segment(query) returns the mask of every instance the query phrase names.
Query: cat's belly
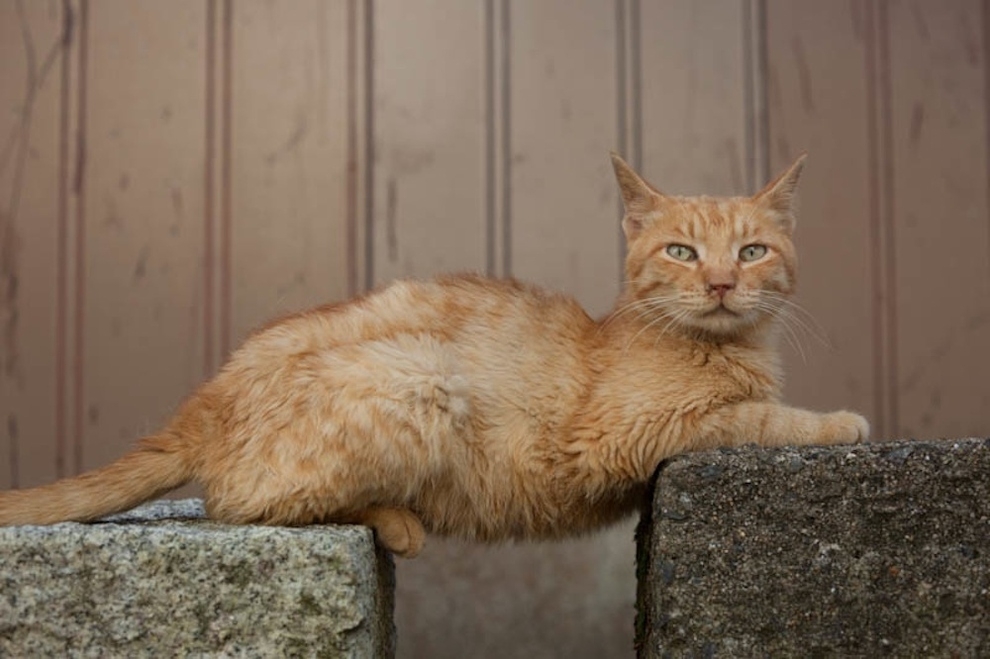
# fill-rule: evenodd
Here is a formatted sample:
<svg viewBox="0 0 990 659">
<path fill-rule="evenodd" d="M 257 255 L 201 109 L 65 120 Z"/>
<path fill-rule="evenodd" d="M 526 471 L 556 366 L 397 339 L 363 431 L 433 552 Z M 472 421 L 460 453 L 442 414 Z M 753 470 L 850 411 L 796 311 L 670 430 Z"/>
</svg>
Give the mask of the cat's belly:
<svg viewBox="0 0 990 659">
<path fill-rule="evenodd" d="M 510 483 L 478 482 L 471 490 L 440 488 L 423 490 L 410 507 L 422 520 L 427 529 L 433 533 L 485 541 L 558 539 L 590 532 L 621 520 L 640 509 L 645 486 L 618 488 L 593 501 L 588 499 L 576 488 L 570 491 L 559 483 L 547 485 L 548 480 L 544 474 L 525 483 Z"/>
</svg>

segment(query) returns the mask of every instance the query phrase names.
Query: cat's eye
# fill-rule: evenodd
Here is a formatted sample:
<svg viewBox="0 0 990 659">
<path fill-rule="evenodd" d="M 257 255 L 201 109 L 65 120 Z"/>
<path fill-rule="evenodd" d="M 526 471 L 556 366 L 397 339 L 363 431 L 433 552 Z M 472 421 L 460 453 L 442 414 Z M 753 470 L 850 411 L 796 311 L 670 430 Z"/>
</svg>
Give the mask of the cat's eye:
<svg viewBox="0 0 990 659">
<path fill-rule="evenodd" d="M 767 247 L 759 244 L 751 244 L 743 247 L 739 253 L 739 258 L 741 261 L 748 262 L 755 261 L 763 257 L 767 252 Z"/>
<path fill-rule="evenodd" d="M 679 244 L 671 244 L 666 247 L 666 251 L 668 255 L 677 260 L 687 262 L 696 260 L 698 257 L 697 253 L 693 248 Z"/>
</svg>

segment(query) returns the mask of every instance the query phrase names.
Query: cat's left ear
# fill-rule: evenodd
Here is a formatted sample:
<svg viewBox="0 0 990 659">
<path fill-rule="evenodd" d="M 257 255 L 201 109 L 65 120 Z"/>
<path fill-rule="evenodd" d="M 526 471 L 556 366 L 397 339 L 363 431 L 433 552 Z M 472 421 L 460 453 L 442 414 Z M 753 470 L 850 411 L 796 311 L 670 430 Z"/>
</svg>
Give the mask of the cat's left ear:
<svg viewBox="0 0 990 659">
<path fill-rule="evenodd" d="M 775 214 L 783 229 L 789 233 L 793 230 L 795 223 L 794 200 L 799 180 L 807 157 L 807 153 L 802 153 L 789 168 L 768 184 L 752 198 L 765 208 Z"/>
</svg>

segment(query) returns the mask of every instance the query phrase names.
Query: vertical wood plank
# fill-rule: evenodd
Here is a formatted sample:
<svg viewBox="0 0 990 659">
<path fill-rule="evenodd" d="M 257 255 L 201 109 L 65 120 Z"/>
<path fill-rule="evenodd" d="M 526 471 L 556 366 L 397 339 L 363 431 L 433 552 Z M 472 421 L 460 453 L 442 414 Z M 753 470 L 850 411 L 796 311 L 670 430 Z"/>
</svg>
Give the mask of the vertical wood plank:
<svg viewBox="0 0 990 659">
<path fill-rule="evenodd" d="M 164 4 L 155 1 L 105 0 L 89 5 L 85 169 L 83 173 L 85 238 L 85 369 L 82 418 L 83 468 L 92 468 L 120 455 L 139 435 L 155 430 L 202 376 L 203 224 L 203 173 L 205 134 L 205 3 L 197 0 L 181 0 Z"/>
<path fill-rule="evenodd" d="M 230 285 L 229 246 L 227 242 L 230 220 L 229 195 L 230 161 L 229 145 L 230 125 L 230 46 L 231 18 L 229 14 L 229 4 L 216 0 L 205 0 L 206 17 L 204 55 L 205 60 L 204 157 L 203 182 L 203 296 L 202 309 L 203 341 L 203 378 L 212 376 L 222 361 L 229 339 L 230 313 L 228 295 Z"/>
<path fill-rule="evenodd" d="M 640 20 L 643 70 L 643 174 L 663 191 L 673 194 L 739 194 L 747 192 L 746 116 L 744 25 L 744 1 L 720 2 L 695 2 L 691 0 L 664 0 L 642 3 Z"/>
<path fill-rule="evenodd" d="M 0 4 L 0 488 L 27 487 L 51 480 L 56 476 L 55 379 L 56 375 L 56 292 L 59 203 L 61 93 L 64 19 L 61 4 L 4 2 Z"/>
<path fill-rule="evenodd" d="M 511 274 L 576 295 L 592 314 L 602 314 L 610 308 L 618 291 L 620 253 L 616 193 L 608 152 L 618 146 L 616 11 L 614 4 L 585 0 L 579 3 L 561 1 L 512 4 L 510 21 L 511 139 Z"/>
<path fill-rule="evenodd" d="M 876 362 L 874 352 L 874 286 L 872 271 L 876 246 L 871 229 L 869 133 L 865 7 L 860 3 L 822 3 L 811 0 L 768 0 L 767 7 L 767 40 L 770 160 L 772 175 L 786 168 L 803 150 L 810 154 L 800 187 L 799 217 L 795 238 L 799 256 L 798 301 L 814 319 L 797 312 L 791 326 L 804 355 L 785 344 L 788 401 L 818 409 L 855 408 L 876 423 L 882 416 L 876 390 Z M 828 345 L 813 335 L 824 332 Z"/>
<path fill-rule="evenodd" d="M 485 270 L 486 261 L 485 117 L 484 113 L 483 4 L 453 0 L 423 0 L 419 2 L 374 2 L 374 78 L 373 267 L 375 283 L 394 278 L 460 270 Z"/>
<path fill-rule="evenodd" d="M 894 279 L 896 286 L 899 434 L 912 437 L 964 436 L 985 434 L 990 428 L 990 387 L 986 387 L 986 374 L 990 368 L 990 256 L 988 246 L 986 95 L 982 4 L 977 0 L 954 0 L 940 3 L 898 1 L 886 3 L 886 22 L 880 28 L 889 30 L 891 153 L 890 173 L 893 196 Z"/>
<path fill-rule="evenodd" d="M 643 108 L 642 97 L 643 79 L 641 38 L 644 30 L 641 21 L 641 0 L 616 0 L 616 34 L 617 112 L 617 152 L 637 171 L 642 170 L 642 141 Z M 620 216 L 623 211 L 621 201 L 616 200 Z M 622 245 L 622 259 L 625 259 L 625 246 Z"/>
<path fill-rule="evenodd" d="M 56 392 L 57 404 L 56 416 L 59 472 L 79 473 L 83 468 L 84 396 L 85 308 L 86 242 L 85 237 L 86 201 L 87 91 L 90 26 L 89 0 L 79 0 L 75 6 L 78 28 L 71 65 L 72 70 L 63 89 L 63 131 L 68 130 L 72 136 L 70 148 L 62 150 L 71 155 L 72 165 L 64 168 L 60 194 L 65 199 L 64 220 L 60 217 L 60 229 L 64 228 L 64 235 L 59 236 L 58 334 L 60 338 L 57 357 L 59 375 Z"/>
<path fill-rule="evenodd" d="M 231 113 L 231 219 L 234 347 L 255 326 L 278 315 L 348 296 L 348 220 L 347 27 L 346 4 L 314 0 L 250 1 L 233 3 L 233 57 Z"/>
<path fill-rule="evenodd" d="M 347 147 L 346 153 L 347 165 L 346 200 L 348 267 L 348 294 L 352 295 L 369 289 L 373 283 L 373 241 L 371 237 L 371 213 L 373 205 L 373 137 L 372 133 L 373 107 L 373 10 L 371 0 L 347 0 L 344 19 L 346 23 L 346 80 L 347 90 L 346 113 Z"/>
</svg>

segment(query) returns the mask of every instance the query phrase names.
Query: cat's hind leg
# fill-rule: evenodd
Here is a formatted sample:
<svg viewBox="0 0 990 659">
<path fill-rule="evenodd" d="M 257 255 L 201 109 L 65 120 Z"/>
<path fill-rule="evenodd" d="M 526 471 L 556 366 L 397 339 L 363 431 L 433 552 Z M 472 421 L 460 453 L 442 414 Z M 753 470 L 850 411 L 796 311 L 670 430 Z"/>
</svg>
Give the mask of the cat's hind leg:
<svg viewBox="0 0 990 659">
<path fill-rule="evenodd" d="M 224 507 L 217 499 L 207 498 L 208 517 L 224 523 L 240 524 L 259 523 L 269 525 L 299 526 L 327 521 L 367 526 L 373 529 L 380 544 L 393 553 L 404 558 L 412 558 L 419 554 L 424 544 L 426 532 L 419 518 L 408 509 L 372 506 L 360 511 L 342 516 L 315 511 L 302 499 L 284 502 L 284 505 L 276 505 L 269 502 L 264 511 L 247 511 L 243 508 Z"/>
<path fill-rule="evenodd" d="M 387 549 L 393 553 L 404 558 L 412 558 L 419 554 L 424 544 L 426 532 L 421 522 L 417 516 L 407 509 L 380 507 L 371 507 L 349 516 L 345 521 L 370 527 L 374 530 L 379 542 Z"/>
</svg>

